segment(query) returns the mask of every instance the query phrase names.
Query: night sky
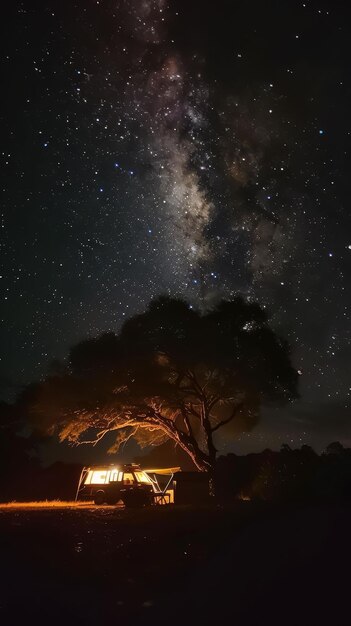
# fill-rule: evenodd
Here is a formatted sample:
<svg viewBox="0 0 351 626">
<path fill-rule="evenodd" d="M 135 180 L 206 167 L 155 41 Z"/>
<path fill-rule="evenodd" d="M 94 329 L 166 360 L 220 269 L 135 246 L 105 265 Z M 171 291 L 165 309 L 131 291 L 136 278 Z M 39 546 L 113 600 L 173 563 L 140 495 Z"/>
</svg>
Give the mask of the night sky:
<svg viewBox="0 0 351 626">
<path fill-rule="evenodd" d="M 24 383 L 42 377 L 53 358 L 64 358 L 70 346 L 85 337 L 118 330 L 126 318 L 145 309 L 151 298 L 163 293 L 186 298 L 192 306 L 205 307 L 239 292 L 265 306 L 274 327 L 291 341 L 295 367 L 300 370 L 300 400 L 285 410 L 266 414 L 259 427 L 234 443 L 222 441 L 222 450 L 243 452 L 306 443 L 319 450 L 335 438 L 351 446 L 351 336 L 350 321 L 351 219 L 349 185 L 351 140 L 350 16 L 347 2 L 324 1 L 126 0 L 37 1 L 11 2 L 2 8 L 1 63 L 2 80 L 1 117 L 2 230 L 1 245 L 1 379 L 5 398 Z"/>
</svg>

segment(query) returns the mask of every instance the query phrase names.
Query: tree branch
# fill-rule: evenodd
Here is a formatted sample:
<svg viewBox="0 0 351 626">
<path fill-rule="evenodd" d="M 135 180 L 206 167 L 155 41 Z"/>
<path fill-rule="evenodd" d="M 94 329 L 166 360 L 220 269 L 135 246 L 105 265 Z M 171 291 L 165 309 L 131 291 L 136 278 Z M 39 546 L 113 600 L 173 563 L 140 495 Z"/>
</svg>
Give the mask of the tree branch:
<svg viewBox="0 0 351 626">
<path fill-rule="evenodd" d="M 126 428 L 131 428 L 133 432 L 137 428 L 143 428 L 147 429 L 154 428 L 161 430 L 190 456 L 195 466 L 201 471 L 207 470 L 210 466 L 207 456 L 199 447 L 194 436 L 189 433 L 184 432 L 175 424 L 174 420 L 167 417 L 161 413 L 162 407 L 158 407 L 156 401 L 152 401 L 153 405 L 143 406 L 133 410 L 125 410 L 124 415 L 116 414 L 112 417 L 113 409 L 110 411 L 105 411 L 105 418 L 109 417 L 108 427 L 100 430 L 96 435 L 94 439 L 88 440 L 79 440 L 79 436 L 82 431 L 74 438 L 76 445 L 87 444 L 97 445 L 102 440 L 105 435 L 113 430 L 122 430 Z M 97 421 L 92 420 L 92 423 L 86 425 L 85 431 L 90 427 L 97 429 L 98 427 Z M 126 436 L 126 441 L 133 434 L 129 433 Z M 86 414 L 85 419 L 93 417 Z"/>
<path fill-rule="evenodd" d="M 139 426 L 138 426 L 134 428 L 131 428 L 130 432 L 122 442 L 122 449 L 123 451 L 127 443 L 137 432 L 139 428 Z"/>
<path fill-rule="evenodd" d="M 207 407 L 210 412 L 213 408 L 220 400 L 221 399 L 220 396 L 214 396 L 208 403 Z"/>
<path fill-rule="evenodd" d="M 243 405 L 243 401 L 235 407 L 229 416 L 229 417 L 216 424 L 215 426 L 210 429 L 212 433 L 219 429 L 221 427 L 227 424 L 232 420 Z"/>
<path fill-rule="evenodd" d="M 203 397 L 203 390 L 201 386 L 197 380 L 195 373 L 188 370 L 186 374 L 189 379 L 193 382 L 194 386 L 193 388 L 198 392 L 200 398 L 202 399 Z"/>
<path fill-rule="evenodd" d="M 195 410 L 194 405 L 193 403 L 190 403 L 188 409 L 190 413 L 198 419 L 200 419 L 200 414 Z"/>
</svg>

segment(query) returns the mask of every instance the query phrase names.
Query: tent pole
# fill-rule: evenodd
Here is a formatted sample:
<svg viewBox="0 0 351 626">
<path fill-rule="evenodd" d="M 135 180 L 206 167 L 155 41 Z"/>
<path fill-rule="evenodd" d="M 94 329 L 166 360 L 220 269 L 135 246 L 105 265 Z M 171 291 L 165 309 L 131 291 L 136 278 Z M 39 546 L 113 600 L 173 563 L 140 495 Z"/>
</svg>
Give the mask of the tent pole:
<svg viewBox="0 0 351 626">
<path fill-rule="evenodd" d="M 84 466 L 81 472 L 75 497 L 75 502 L 77 502 L 77 500 L 79 492 L 83 479 L 84 472 L 86 473 L 87 468 L 85 467 Z"/>
</svg>

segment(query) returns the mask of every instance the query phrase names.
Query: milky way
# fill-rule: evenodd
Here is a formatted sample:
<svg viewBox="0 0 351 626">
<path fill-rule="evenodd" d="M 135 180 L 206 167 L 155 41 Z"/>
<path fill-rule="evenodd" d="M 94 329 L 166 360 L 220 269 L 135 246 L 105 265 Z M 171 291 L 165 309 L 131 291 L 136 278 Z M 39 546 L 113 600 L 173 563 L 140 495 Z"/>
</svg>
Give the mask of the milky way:
<svg viewBox="0 0 351 626">
<path fill-rule="evenodd" d="M 351 430 L 345 417 L 334 430 L 323 417 L 348 413 L 350 394 L 350 299 L 351 240 L 348 177 L 351 132 L 348 119 L 351 89 L 347 61 L 348 41 L 346 9 L 329 2 L 293 2 L 282 8 L 273 3 L 248 2 L 244 8 L 237 3 L 159 0 L 81 1 L 71 4 L 51 1 L 41 8 L 33 2 L 17 2 L 7 9 L 1 65 L 6 93 L 2 116 L 5 138 L 2 148 L 3 197 L 2 280 L 2 376 L 5 396 L 23 382 L 42 375 L 53 358 L 64 358 L 70 346 L 82 338 L 119 328 L 125 318 L 145 309 L 151 298 L 163 292 L 186 298 L 191 306 L 205 307 L 239 292 L 265 306 L 275 327 L 291 341 L 295 365 L 301 372 L 301 400 L 283 415 L 279 428 L 269 421 L 249 437 L 273 446 L 283 441 L 321 443 L 333 437 L 351 442 Z"/>
</svg>

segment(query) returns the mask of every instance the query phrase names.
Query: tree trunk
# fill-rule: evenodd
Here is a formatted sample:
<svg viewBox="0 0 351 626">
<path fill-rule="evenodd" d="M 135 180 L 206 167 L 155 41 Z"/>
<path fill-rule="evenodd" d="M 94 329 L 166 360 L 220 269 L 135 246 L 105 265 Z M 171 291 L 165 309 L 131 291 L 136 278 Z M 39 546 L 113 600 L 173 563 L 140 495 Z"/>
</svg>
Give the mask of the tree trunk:
<svg viewBox="0 0 351 626">
<path fill-rule="evenodd" d="M 211 464 L 211 467 L 208 472 L 209 476 L 209 495 L 211 498 L 215 498 L 216 494 L 215 470 L 215 458 Z"/>
<path fill-rule="evenodd" d="M 213 439 L 213 434 L 210 420 L 210 416 L 206 406 L 206 402 L 204 402 L 202 407 L 203 425 L 205 431 L 206 437 L 206 441 L 208 453 L 209 467 L 208 471 L 209 477 L 209 494 L 211 498 L 215 498 L 215 474 L 216 458 L 217 450 L 214 444 Z"/>
</svg>

